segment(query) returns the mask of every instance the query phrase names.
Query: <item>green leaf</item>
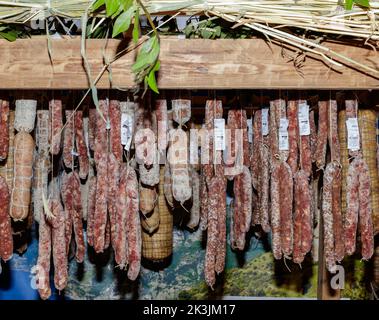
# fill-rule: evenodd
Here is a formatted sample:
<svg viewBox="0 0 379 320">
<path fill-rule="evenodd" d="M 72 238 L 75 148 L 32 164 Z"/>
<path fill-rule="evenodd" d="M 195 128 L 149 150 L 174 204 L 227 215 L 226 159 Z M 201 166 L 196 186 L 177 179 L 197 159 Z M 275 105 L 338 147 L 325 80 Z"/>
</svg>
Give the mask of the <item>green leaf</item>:
<svg viewBox="0 0 379 320">
<path fill-rule="evenodd" d="M 369 0 L 354 0 L 354 4 L 355 3 L 360 6 L 363 7 L 368 8 L 370 7 Z"/>
<path fill-rule="evenodd" d="M 155 72 L 154 71 L 150 71 L 149 75 L 147 77 L 147 81 L 149 86 L 155 93 L 159 94 L 158 88 L 157 85 L 155 76 Z"/>
<path fill-rule="evenodd" d="M 113 15 L 119 10 L 120 4 L 119 0 L 104 0 L 106 5 L 106 13 L 108 17 L 109 17 Z"/>
<path fill-rule="evenodd" d="M 352 10 L 353 4 L 353 0 L 345 0 L 345 9 L 348 10 Z"/>
<path fill-rule="evenodd" d="M 133 0 L 127 0 L 125 1 L 121 1 L 121 5 L 124 11 L 127 11 L 133 4 Z"/>
<path fill-rule="evenodd" d="M 132 71 L 135 72 L 145 69 L 151 65 L 155 62 L 159 55 L 159 53 L 160 49 L 158 41 L 152 48 L 150 52 L 146 53 L 141 53 L 137 56 L 137 60 L 135 64 L 132 65 Z"/>
<path fill-rule="evenodd" d="M 98 0 L 93 4 L 92 8 L 94 11 L 98 9 L 105 4 L 105 0 Z"/>
<path fill-rule="evenodd" d="M 139 38 L 139 9 L 137 8 L 135 12 L 134 23 L 132 35 L 133 39 L 134 42 L 137 43 Z"/>
<path fill-rule="evenodd" d="M 202 29 L 201 32 L 201 37 L 205 39 L 207 39 L 211 38 L 212 35 L 212 31 L 211 33 L 210 31 L 206 29 Z"/>
<path fill-rule="evenodd" d="M 17 38 L 17 32 L 12 30 L 5 32 L 0 32 L 0 37 L 1 37 L 11 42 L 15 41 Z"/>
<path fill-rule="evenodd" d="M 132 6 L 126 11 L 119 15 L 115 22 L 113 29 L 112 36 L 113 37 L 117 36 L 119 34 L 128 30 L 130 26 L 132 17 L 133 17 L 135 8 Z"/>
</svg>

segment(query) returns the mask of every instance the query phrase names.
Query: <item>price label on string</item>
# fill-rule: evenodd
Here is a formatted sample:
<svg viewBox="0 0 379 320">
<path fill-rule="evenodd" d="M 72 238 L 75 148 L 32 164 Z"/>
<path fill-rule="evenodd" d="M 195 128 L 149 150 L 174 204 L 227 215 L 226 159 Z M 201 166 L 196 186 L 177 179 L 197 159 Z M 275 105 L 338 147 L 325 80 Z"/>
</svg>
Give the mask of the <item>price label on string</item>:
<svg viewBox="0 0 379 320">
<path fill-rule="evenodd" d="M 358 119 L 356 118 L 350 118 L 346 120 L 347 134 L 348 149 L 352 151 L 356 151 L 360 150 L 360 143 L 359 130 Z"/>
<path fill-rule="evenodd" d="M 262 120 L 261 118 L 262 124 L 262 134 L 263 136 L 267 136 L 269 133 L 269 126 L 268 119 L 269 109 L 267 108 L 263 108 L 261 112 Z"/>
<path fill-rule="evenodd" d="M 219 119 L 214 119 L 214 136 L 215 150 L 225 150 L 225 119 L 221 118 Z"/>
<path fill-rule="evenodd" d="M 302 103 L 300 104 L 299 105 L 298 114 L 298 118 L 299 132 L 301 136 L 310 135 L 310 131 L 309 112 L 309 107 L 306 103 Z"/>
<path fill-rule="evenodd" d="M 279 150 L 281 151 L 285 151 L 289 150 L 289 146 L 288 127 L 288 119 L 285 118 L 281 118 L 280 120 L 279 133 Z"/>
</svg>

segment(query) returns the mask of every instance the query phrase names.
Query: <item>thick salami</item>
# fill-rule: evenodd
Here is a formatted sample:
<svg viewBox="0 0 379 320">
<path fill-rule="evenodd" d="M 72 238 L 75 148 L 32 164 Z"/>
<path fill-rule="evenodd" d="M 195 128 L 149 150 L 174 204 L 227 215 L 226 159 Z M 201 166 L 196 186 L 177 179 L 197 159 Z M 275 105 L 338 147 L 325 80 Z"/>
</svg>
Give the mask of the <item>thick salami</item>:
<svg viewBox="0 0 379 320">
<path fill-rule="evenodd" d="M 14 176 L 10 207 L 10 215 L 15 220 L 23 220 L 28 216 L 31 196 L 31 188 L 33 171 L 32 167 L 33 161 L 34 140 L 30 134 L 23 131 L 16 134 L 14 142 Z"/>
</svg>

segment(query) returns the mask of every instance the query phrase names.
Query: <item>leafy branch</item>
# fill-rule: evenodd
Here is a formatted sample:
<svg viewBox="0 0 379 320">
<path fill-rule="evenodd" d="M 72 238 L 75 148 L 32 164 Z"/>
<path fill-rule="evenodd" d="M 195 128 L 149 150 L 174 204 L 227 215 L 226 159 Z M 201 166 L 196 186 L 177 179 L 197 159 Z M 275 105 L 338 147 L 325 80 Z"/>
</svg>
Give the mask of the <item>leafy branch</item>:
<svg viewBox="0 0 379 320">
<path fill-rule="evenodd" d="M 92 7 L 94 11 L 104 6 L 107 17 L 114 19 L 114 22 L 112 36 L 113 38 L 129 30 L 133 23 L 132 37 L 134 42 L 137 43 L 141 36 L 139 29 L 140 25 L 140 9 L 144 13 L 148 21 L 154 32 L 152 36 L 144 43 L 139 51 L 135 62 L 132 67 L 132 70 L 136 75 L 135 79 L 138 84 L 144 82 L 145 88 L 145 92 L 149 86 L 154 92 L 158 93 L 158 89 L 156 79 L 156 73 L 160 67 L 159 57 L 160 47 L 160 41 L 158 32 L 147 9 L 140 0 L 97 0 Z"/>
</svg>

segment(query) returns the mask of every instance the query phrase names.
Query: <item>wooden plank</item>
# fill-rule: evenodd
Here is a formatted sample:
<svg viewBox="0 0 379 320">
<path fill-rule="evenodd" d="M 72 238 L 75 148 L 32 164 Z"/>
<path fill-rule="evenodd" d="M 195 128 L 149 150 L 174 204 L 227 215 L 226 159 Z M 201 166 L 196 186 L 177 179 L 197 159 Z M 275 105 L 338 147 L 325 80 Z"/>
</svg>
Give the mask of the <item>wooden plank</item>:
<svg viewBox="0 0 379 320">
<path fill-rule="evenodd" d="M 185 40 L 166 36 L 161 42 L 161 70 L 159 74 L 159 87 L 163 89 L 173 89 L 177 88 L 190 89 L 325 89 L 377 89 L 379 81 L 373 77 L 348 68 L 342 68 L 339 73 L 331 70 L 319 60 L 308 57 L 301 70 L 302 76 L 295 69 L 292 62 L 282 56 L 282 47 L 274 44 L 270 48 L 262 39 L 240 40 L 211 40 L 197 39 Z M 35 37 L 31 39 L 21 39 L 14 42 L 0 41 L 0 89 L 84 89 L 89 87 L 80 52 L 80 38 L 52 40 L 52 55 L 53 65 L 50 64 L 46 37 Z M 131 52 L 116 61 L 112 66 L 113 87 L 131 88 L 135 86 L 130 68 L 136 52 Z M 379 54 L 364 48 L 329 43 L 328 46 L 334 50 L 374 67 L 379 67 Z M 89 39 L 87 43 L 87 56 L 91 66 L 92 78 L 96 77 L 103 65 L 102 50 L 106 41 L 99 39 Z M 126 44 L 118 40 L 109 40 L 105 56 L 112 57 Z M 97 86 L 104 89 L 111 88 L 107 71 L 100 80 Z"/>
</svg>

